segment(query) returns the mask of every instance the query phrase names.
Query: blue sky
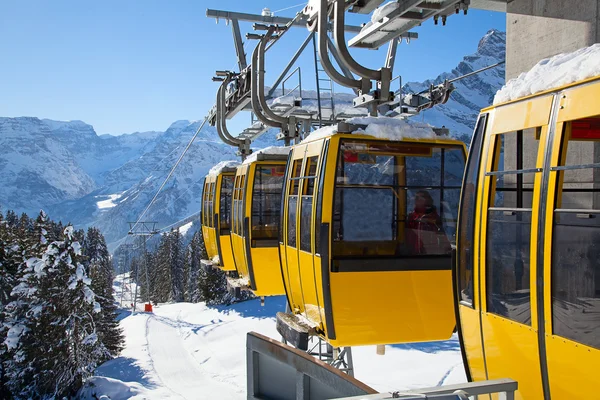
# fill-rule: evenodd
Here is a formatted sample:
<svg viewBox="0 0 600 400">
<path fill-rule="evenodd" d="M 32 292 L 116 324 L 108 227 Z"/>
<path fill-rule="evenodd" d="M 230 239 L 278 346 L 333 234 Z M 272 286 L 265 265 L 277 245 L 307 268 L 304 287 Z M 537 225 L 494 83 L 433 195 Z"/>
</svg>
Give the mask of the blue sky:
<svg viewBox="0 0 600 400">
<path fill-rule="evenodd" d="M 210 80 L 216 69 L 234 69 L 236 62 L 230 27 L 204 16 L 207 8 L 259 13 L 264 6 L 274 11 L 299 4 L 300 0 L 264 0 L 260 1 L 226 0 L 131 1 L 113 0 L 93 1 L 65 0 L 49 1 L 9 0 L 0 2 L 0 116 L 32 116 L 62 120 L 82 120 L 93 125 L 99 134 L 117 134 L 137 131 L 164 130 L 174 121 L 180 119 L 202 119 L 214 102 L 217 85 Z M 505 14 L 470 9 L 468 16 L 452 15 L 445 26 L 435 25 L 430 20 L 414 30 L 420 34 L 420 39 L 399 46 L 394 76 L 402 74 L 404 81 L 422 81 L 452 68 L 466 55 L 474 52 L 481 37 L 491 28 L 505 30 Z M 272 82 L 308 33 L 305 28 L 296 28 L 282 39 L 267 56 L 267 82 Z M 378 51 L 352 50 L 354 56 L 361 62 L 373 68 L 382 66 L 386 47 Z M 314 87 L 312 55 L 309 51 L 298 61 L 303 73 L 304 87 Z M 292 17 L 299 10 L 299 6 L 275 15 Z M 366 21 L 365 16 L 352 16 L 349 22 L 358 24 Z M 251 23 L 242 23 L 242 33 L 251 31 Z M 245 46 L 249 57 L 255 43 L 251 41 Z M 244 115 L 244 121 L 234 122 L 234 126 L 243 124 L 250 116 Z"/>
</svg>

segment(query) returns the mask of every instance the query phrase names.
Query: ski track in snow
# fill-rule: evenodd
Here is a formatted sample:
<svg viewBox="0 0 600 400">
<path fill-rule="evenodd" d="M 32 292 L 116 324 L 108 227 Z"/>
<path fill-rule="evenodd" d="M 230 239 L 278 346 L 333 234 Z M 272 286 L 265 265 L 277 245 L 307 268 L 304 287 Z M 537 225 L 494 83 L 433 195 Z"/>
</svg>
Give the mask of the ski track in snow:
<svg viewBox="0 0 600 400">
<path fill-rule="evenodd" d="M 207 371 L 197 359 L 184 346 L 181 327 L 182 328 L 181 311 L 175 321 L 171 319 L 154 315 L 150 316 L 147 321 L 147 328 L 148 352 L 150 356 L 152 368 L 163 385 L 174 394 L 183 399 L 211 398 L 211 394 L 218 393 L 220 398 L 238 398 L 242 394 L 234 390 L 230 385 L 219 380 L 219 376 L 212 371 Z M 207 342 L 202 350 L 212 353 Z M 177 363 L 177 368 L 173 368 L 173 362 Z M 162 327 L 154 326 L 162 323 Z"/>
<path fill-rule="evenodd" d="M 227 306 L 208 306 L 203 303 L 180 303 L 155 305 L 153 314 L 141 312 L 144 303 L 139 303 L 137 313 L 133 315 L 123 309 L 119 320 L 126 337 L 126 345 L 120 357 L 101 366 L 79 398 L 83 400 L 95 400 L 104 395 L 113 400 L 202 399 L 215 398 L 246 399 L 246 334 L 251 330 L 273 338 L 280 338 L 275 326 L 276 311 L 285 311 L 286 299 L 281 296 L 267 299 L 265 306 L 261 306 L 258 299 Z M 386 346 L 386 356 L 377 356 L 374 346 L 352 347 L 356 378 L 380 392 L 387 392 L 466 382 L 457 336 L 449 340 L 440 342 L 418 343 Z M 124 284 L 123 276 L 119 276 L 115 281 L 115 298 L 120 299 L 121 289 L 125 289 L 124 304 L 130 304 L 129 291 L 135 288 Z"/>
</svg>

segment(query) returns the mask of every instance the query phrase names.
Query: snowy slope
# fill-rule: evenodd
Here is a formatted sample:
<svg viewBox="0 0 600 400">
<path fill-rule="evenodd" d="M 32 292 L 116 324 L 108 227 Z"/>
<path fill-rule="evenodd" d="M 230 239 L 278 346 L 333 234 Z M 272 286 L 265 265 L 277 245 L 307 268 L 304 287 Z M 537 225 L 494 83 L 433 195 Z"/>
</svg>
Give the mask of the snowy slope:
<svg viewBox="0 0 600 400">
<path fill-rule="evenodd" d="M 241 399 L 246 398 L 246 332 L 253 331 L 279 339 L 275 326 L 275 312 L 285 310 L 285 297 L 275 297 L 266 299 L 266 305 L 262 308 L 258 299 L 227 306 L 208 307 L 204 304 L 179 303 L 162 305 L 154 308 L 154 313 L 138 313 L 133 316 L 126 312 L 120 323 L 125 330 L 126 347 L 121 356 L 99 367 L 91 381 L 94 386 L 86 388 L 82 398 L 92 400 L 94 395 L 109 395 L 112 400 L 131 398 L 138 399 L 203 399 L 214 398 Z M 376 355 L 374 346 L 354 347 L 353 352 L 356 378 L 379 391 L 401 390 L 464 382 L 465 377 L 457 338 L 442 342 L 387 346 L 385 356 Z"/>
</svg>

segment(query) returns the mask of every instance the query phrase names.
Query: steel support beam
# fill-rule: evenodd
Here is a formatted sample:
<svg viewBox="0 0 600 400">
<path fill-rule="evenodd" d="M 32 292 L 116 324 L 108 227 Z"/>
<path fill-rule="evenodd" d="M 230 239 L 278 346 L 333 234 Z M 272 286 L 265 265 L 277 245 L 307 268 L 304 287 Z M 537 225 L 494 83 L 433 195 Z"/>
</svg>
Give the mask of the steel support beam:
<svg viewBox="0 0 600 400">
<path fill-rule="evenodd" d="M 245 55 L 242 38 L 239 25 L 239 21 L 236 19 L 232 19 L 231 22 L 233 38 L 237 57 L 238 61 L 238 65 L 239 71 L 244 70 L 247 66 L 246 53 Z"/>
<path fill-rule="evenodd" d="M 207 9 L 206 16 L 210 18 L 220 19 L 231 20 L 235 19 L 239 21 L 254 22 L 271 24 L 284 25 L 292 22 L 293 18 L 281 17 L 277 17 L 275 16 L 271 17 L 253 14 L 225 11 L 221 10 Z M 301 27 L 305 28 L 308 21 L 306 16 L 301 16 L 292 23 L 292 26 Z M 343 28 L 348 32 L 359 33 L 363 27 L 359 26 L 348 25 Z"/>
</svg>

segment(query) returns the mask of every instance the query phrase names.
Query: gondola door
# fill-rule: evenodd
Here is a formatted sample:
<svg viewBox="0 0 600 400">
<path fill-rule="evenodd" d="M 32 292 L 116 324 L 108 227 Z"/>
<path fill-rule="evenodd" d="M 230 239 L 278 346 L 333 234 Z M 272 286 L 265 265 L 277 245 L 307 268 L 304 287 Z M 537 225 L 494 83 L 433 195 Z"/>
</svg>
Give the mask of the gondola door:
<svg viewBox="0 0 600 400">
<path fill-rule="evenodd" d="M 284 213 L 282 216 L 285 222 L 283 225 L 282 235 L 283 245 L 281 250 L 282 264 L 282 270 L 287 287 L 288 301 L 293 313 L 304 312 L 304 303 L 301 278 L 299 273 L 298 256 L 299 235 L 298 224 L 299 215 L 298 214 L 300 193 L 301 176 L 306 146 L 295 146 L 292 150 L 288 168 L 287 175 L 287 181 L 285 186 L 286 194 L 284 204 Z"/>
<path fill-rule="evenodd" d="M 320 321 L 320 326 L 324 327 L 321 315 L 321 302 L 317 293 L 317 280 L 313 260 L 314 249 L 312 247 L 314 233 L 317 228 L 314 224 L 313 211 L 316 205 L 317 189 L 317 175 L 319 160 L 324 141 L 318 141 L 307 144 L 305 152 L 305 159 L 302 173 L 298 217 L 299 215 L 298 236 L 298 262 L 300 278 L 302 283 L 302 287 L 304 304 L 304 310 L 307 318 L 312 321 Z"/>
<path fill-rule="evenodd" d="M 544 288 L 545 336 L 545 345 L 549 391 L 553 400 L 595 398 L 598 387 L 597 367 L 600 363 L 600 165 L 600 102 L 598 98 L 599 82 L 570 89 L 557 95 L 555 137 L 548 175 L 545 233 L 542 252 L 545 257 L 542 264 L 546 284 Z"/>
<path fill-rule="evenodd" d="M 550 109 L 552 102 L 552 95 L 528 101 L 529 104 L 513 104 L 496 109 L 488 137 L 490 141 L 485 172 L 481 212 L 480 273 L 481 325 L 488 379 L 511 378 L 519 381 L 518 399 L 543 399 L 541 362 L 538 339 L 538 317 L 536 288 L 537 228 L 540 220 L 538 212 Z"/>
</svg>

